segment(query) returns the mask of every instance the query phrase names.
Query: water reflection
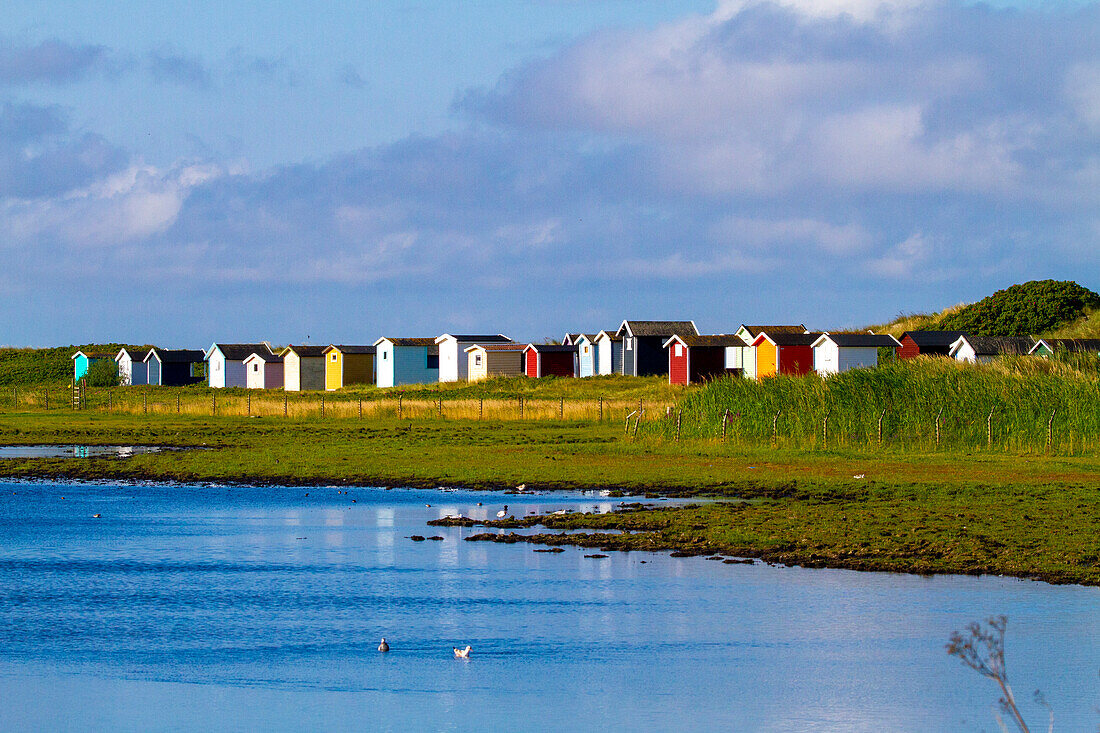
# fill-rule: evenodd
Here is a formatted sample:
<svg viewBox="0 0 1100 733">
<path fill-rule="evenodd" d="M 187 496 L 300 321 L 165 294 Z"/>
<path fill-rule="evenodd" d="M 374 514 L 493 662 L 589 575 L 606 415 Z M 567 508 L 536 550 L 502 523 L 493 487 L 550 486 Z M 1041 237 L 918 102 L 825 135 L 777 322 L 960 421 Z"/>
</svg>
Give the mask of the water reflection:
<svg viewBox="0 0 1100 733">
<path fill-rule="evenodd" d="M 137 455 L 156 453 L 168 450 L 185 450 L 180 448 L 168 448 L 160 446 L 83 445 L 29 445 L 27 446 L 0 446 L 0 459 L 7 458 L 94 458 L 103 457 L 128 458 Z"/>
</svg>

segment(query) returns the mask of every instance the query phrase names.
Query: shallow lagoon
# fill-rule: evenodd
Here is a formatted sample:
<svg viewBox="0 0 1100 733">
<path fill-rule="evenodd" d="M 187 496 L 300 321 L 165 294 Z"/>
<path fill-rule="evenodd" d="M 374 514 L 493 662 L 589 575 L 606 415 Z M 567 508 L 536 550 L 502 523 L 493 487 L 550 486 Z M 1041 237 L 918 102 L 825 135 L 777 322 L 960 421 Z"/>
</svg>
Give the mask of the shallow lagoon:
<svg viewBox="0 0 1100 733">
<path fill-rule="evenodd" d="M 1056 710 L 1056 730 L 1095 730 L 1100 722 L 1100 591 L 997 578 L 911 576 L 737 565 L 639 552 L 589 560 L 582 549 L 536 554 L 531 546 L 461 542 L 476 529 L 426 527 L 425 520 L 454 513 L 491 516 L 506 502 L 516 515 L 568 507 L 607 510 L 619 501 L 577 494 L 519 496 L 469 492 L 316 488 L 17 483 L 0 486 L 0 730 L 421 729 L 647 730 L 894 731 L 994 730 L 995 687 L 945 654 L 949 632 L 996 612 L 1010 616 L 1008 656 L 1014 687 L 1035 727 L 1046 719 L 1029 694 L 1040 687 Z M 468 643 L 475 649 L 469 661 L 453 660 L 450 648 Z M 443 542 L 411 542 L 412 534 L 445 536 Z M 384 634 L 394 650 L 383 656 L 375 648 Z"/>
</svg>

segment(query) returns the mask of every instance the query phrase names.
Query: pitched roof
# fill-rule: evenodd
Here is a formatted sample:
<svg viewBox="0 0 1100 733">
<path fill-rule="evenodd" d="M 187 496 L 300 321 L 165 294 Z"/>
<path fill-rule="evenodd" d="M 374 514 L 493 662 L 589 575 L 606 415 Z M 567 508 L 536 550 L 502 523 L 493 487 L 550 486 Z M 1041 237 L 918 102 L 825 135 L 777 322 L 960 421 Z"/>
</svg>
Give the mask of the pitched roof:
<svg viewBox="0 0 1100 733">
<path fill-rule="evenodd" d="M 743 339 L 735 335 L 729 334 L 716 334 L 714 335 L 684 335 L 686 336 L 675 335 L 664 342 L 663 346 L 667 348 L 674 340 L 678 340 L 686 345 L 690 348 L 695 347 L 746 347 L 748 346 Z"/>
<path fill-rule="evenodd" d="M 144 360 L 148 361 L 155 353 L 157 359 L 163 363 L 197 363 L 203 361 L 204 357 L 204 352 L 200 350 L 181 349 L 173 350 L 156 348 L 152 348 L 146 356 Z"/>
<path fill-rule="evenodd" d="M 116 361 L 124 352 L 130 357 L 132 361 L 143 361 L 149 350 L 149 347 L 144 347 L 124 346 L 113 357 Z"/>
<path fill-rule="evenodd" d="M 493 351 L 498 352 L 518 352 L 526 350 L 526 344 L 512 343 L 504 344 L 475 344 L 464 349 L 465 353 L 477 350 Z"/>
<path fill-rule="evenodd" d="M 949 347 L 961 337 L 966 336 L 966 332 L 960 331 L 906 331 L 899 339 L 899 341 L 909 336 L 918 347 Z"/>
<path fill-rule="evenodd" d="M 758 345 L 761 341 L 766 339 L 779 346 L 812 346 L 815 341 L 824 334 L 820 332 L 804 333 L 785 331 L 774 332 L 768 331 L 763 331 L 753 340 L 753 346 Z"/>
<path fill-rule="evenodd" d="M 1045 344 L 1054 351 L 1064 351 L 1072 353 L 1091 352 L 1100 353 L 1100 339 L 1042 339 L 1041 342 Z M 1033 351 L 1038 347 L 1040 342 L 1036 342 Z"/>
<path fill-rule="evenodd" d="M 325 354 L 331 350 L 336 350 L 346 354 L 375 354 L 377 350 L 376 346 L 368 345 L 330 345 L 324 349 Z"/>
<path fill-rule="evenodd" d="M 1034 344 L 1032 339 L 1025 337 L 994 337 L 964 336 L 959 339 L 964 339 L 974 350 L 976 355 L 983 356 L 1012 355 L 1027 355 L 1031 350 Z"/>
<path fill-rule="evenodd" d="M 116 355 L 114 353 L 100 352 L 92 352 L 76 351 L 70 358 L 74 359 L 78 356 L 83 356 L 89 359 L 114 359 Z"/>
<path fill-rule="evenodd" d="M 434 342 L 439 343 L 448 338 L 452 338 L 459 342 L 479 343 L 507 343 L 512 342 L 510 338 L 502 334 L 471 335 L 465 334 L 461 335 L 455 334 L 443 334 L 436 338 Z"/>
<path fill-rule="evenodd" d="M 596 334 L 595 339 L 598 340 L 602 336 L 604 336 L 613 342 L 619 341 L 623 338 L 619 335 L 617 330 L 603 330 Z"/>
<path fill-rule="evenodd" d="M 766 332 L 770 334 L 791 332 L 800 334 L 805 333 L 806 329 L 804 325 L 752 325 L 742 324 L 741 328 L 744 328 L 754 340 L 761 332 Z"/>
<path fill-rule="evenodd" d="M 413 347 L 432 347 L 436 345 L 436 338 L 408 338 L 386 337 L 382 337 L 379 341 L 385 340 L 391 342 L 394 346 Z"/>
<path fill-rule="evenodd" d="M 274 354 L 267 342 L 255 343 L 229 344 L 215 342 L 211 348 L 211 352 L 215 347 L 221 352 L 226 359 L 234 361 L 242 361 L 248 358 L 252 353 Z"/>
<path fill-rule="evenodd" d="M 544 344 L 536 344 L 532 343 L 526 345 L 523 350 L 532 349 L 538 352 L 544 353 L 561 352 L 576 352 L 576 347 L 572 345 Z"/>
<path fill-rule="evenodd" d="M 254 352 L 244 359 L 245 362 L 252 360 L 254 357 L 265 362 L 274 363 L 284 362 L 282 355 L 276 355 L 270 352 Z"/>
<path fill-rule="evenodd" d="M 616 333 L 621 336 L 625 329 L 632 337 L 660 337 L 667 338 L 679 334 L 685 335 L 689 334 L 698 335 L 698 330 L 693 321 L 636 321 L 624 320 Z"/>
<path fill-rule="evenodd" d="M 837 333 L 835 334 L 823 334 L 816 340 L 815 345 L 823 340 L 828 339 L 840 347 L 859 348 L 884 347 L 895 348 L 901 344 L 892 336 L 883 334 L 853 333 Z"/>
<path fill-rule="evenodd" d="M 319 357 L 323 356 L 327 347 L 316 345 L 289 345 L 280 353 L 283 355 L 292 351 L 300 357 Z"/>
</svg>

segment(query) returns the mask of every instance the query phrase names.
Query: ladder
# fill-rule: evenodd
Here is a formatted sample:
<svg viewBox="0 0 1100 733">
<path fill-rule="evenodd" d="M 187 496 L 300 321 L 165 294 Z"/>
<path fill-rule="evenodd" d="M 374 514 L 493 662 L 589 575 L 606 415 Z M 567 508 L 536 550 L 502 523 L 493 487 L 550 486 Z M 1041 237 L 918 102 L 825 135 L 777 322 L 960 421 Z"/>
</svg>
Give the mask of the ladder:
<svg viewBox="0 0 1100 733">
<path fill-rule="evenodd" d="M 72 383 L 72 405 L 74 410 L 83 409 L 85 398 L 85 380 L 83 379 Z"/>
</svg>

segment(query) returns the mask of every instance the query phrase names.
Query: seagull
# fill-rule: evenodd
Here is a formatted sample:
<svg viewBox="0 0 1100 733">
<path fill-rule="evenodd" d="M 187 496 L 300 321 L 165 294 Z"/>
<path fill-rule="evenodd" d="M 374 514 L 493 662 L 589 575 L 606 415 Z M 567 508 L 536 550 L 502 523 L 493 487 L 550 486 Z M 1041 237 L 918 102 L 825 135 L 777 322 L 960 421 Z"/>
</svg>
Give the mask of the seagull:
<svg viewBox="0 0 1100 733">
<path fill-rule="evenodd" d="M 496 515 L 499 518 L 503 518 L 507 516 L 507 513 L 508 505 L 504 505 L 503 509 L 497 512 Z"/>
<path fill-rule="evenodd" d="M 526 490 L 526 483 L 518 484 L 515 488 L 520 491 L 522 491 Z"/>
<path fill-rule="evenodd" d="M 552 512 L 552 514 L 557 515 L 564 515 L 568 512 L 567 511 L 566 509 L 562 509 Z"/>
<path fill-rule="evenodd" d="M 391 649 L 390 648 L 384 637 L 383 637 L 377 651 L 384 653 L 387 652 Z"/>
<path fill-rule="evenodd" d="M 464 659 L 468 659 L 471 651 L 471 646 L 467 645 L 465 649 L 461 650 L 456 647 L 453 647 L 453 651 L 455 658 Z"/>
</svg>

